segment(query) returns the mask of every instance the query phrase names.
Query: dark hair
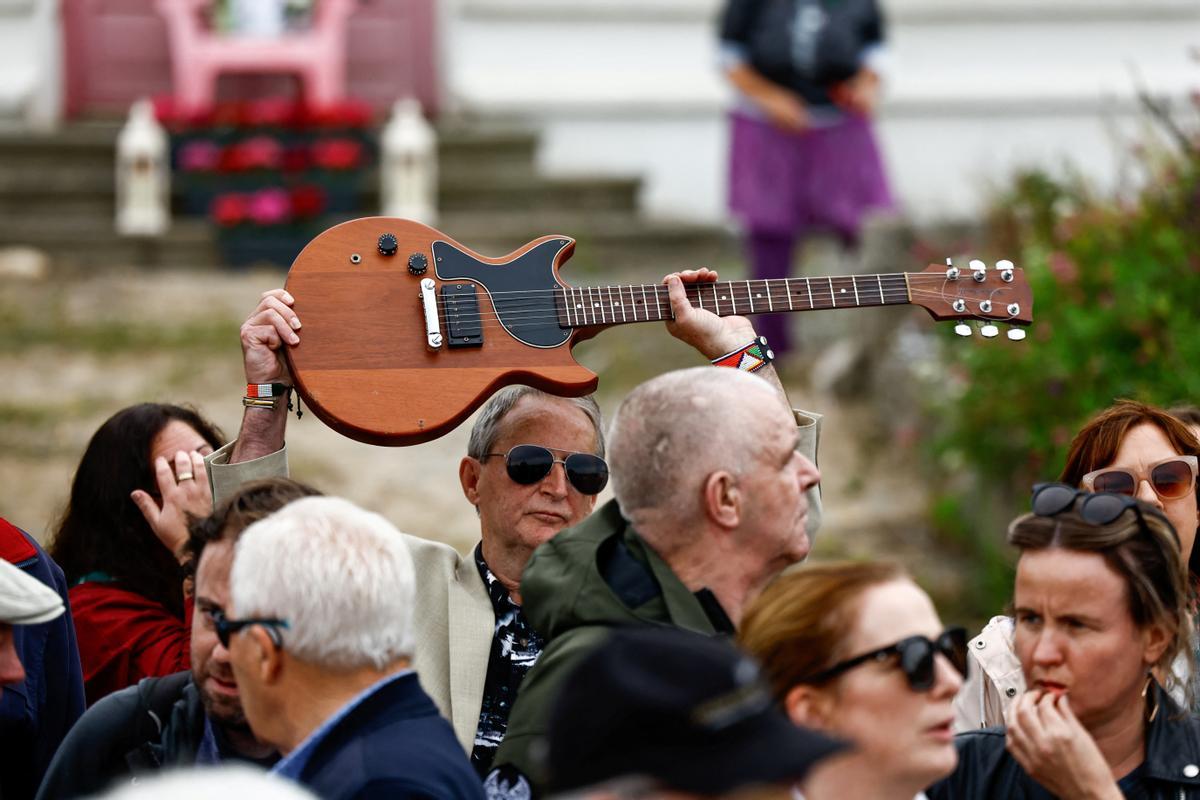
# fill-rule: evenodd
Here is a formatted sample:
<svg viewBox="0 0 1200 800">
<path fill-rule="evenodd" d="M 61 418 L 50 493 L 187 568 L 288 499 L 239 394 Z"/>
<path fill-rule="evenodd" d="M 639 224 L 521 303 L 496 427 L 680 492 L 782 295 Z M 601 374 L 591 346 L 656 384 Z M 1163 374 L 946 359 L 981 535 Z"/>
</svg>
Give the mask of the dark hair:
<svg viewBox="0 0 1200 800">
<path fill-rule="evenodd" d="M 1130 399 L 1120 399 L 1088 421 L 1071 442 L 1064 468 L 1058 480 L 1079 488 L 1084 474 L 1112 465 L 1123 440 L 1132 429 L 1144 424 L 1154 425 L 1162 432 L 1173 449 L 1180 455 L 1200 456 L 1200 442 L 1183 421 L 1161 408 Z M 1200 575 L 1200 546 L 1193 545 L 1188 567 L 1191 574 Z M 1194 492 L 1198 509 L 1200 509 L 1200 492 Z"/>
<path fill-rule="evenodd" d="M 1189 676 L 1195 673 L 1189 605 L 1190 596 L 1183 566 L 1179 538 L 1169 521 L 1150 505 L 1137 500 L 1145 525 L 1128 509 L 1111 523 L 1101 526 L 1091 524 L 1081 517 L 1077 505 L 1057 515 L 1045 516 L 1029 513 L 1014 520 L 1008 529 L 1007 542 L 1024 552 L 1055 548 L 1096 553 L 1125 581 L 1129 614 L 1139 630 L 1157 624 L 1163 627 L 1172 641 L 1156 665 L 1169 682 L 1174 679 L 1173 662 L 1180 655 L 1187 659 Z M 1191 707 L 1191 686 L 1186 680 L 1184 687 Z"/>
<path fill-rule="evenodd" d="M 288 478 L 273 477 L 244 483 L 238 490 L 207 517 L 196 519 L 189 525 L 189 538 L 186 544 L 190 571 L 194 571 L 207 544 L 223 540 L 236 541 L 243 531 L 252 524 L 268 516 L 293 501 L 307 496 L 322 496 L 322 492 L 303 483 Z"/>
<path fill-rule="evenodd" d="M 182 581 L 184 572 L 170 551 L 161 543 L 130 496 L 135 489 L 143 489 L 156 498 L 159 494 L 150 455 L 154 438 L 175 419 L 193 428 L 210 446 L 220 447 L 224 438 L 219 429 L 188 407 L 145 402 L 119 411 L 101 425 L 87 445 L 72 482 L 70 498 L 49 549 L 50 556 L 61 566 L 70 585 L 92 572 L 105 572 L 117 585 L 159 603 L 178 616 L 183 617 Z"/>
</svg>

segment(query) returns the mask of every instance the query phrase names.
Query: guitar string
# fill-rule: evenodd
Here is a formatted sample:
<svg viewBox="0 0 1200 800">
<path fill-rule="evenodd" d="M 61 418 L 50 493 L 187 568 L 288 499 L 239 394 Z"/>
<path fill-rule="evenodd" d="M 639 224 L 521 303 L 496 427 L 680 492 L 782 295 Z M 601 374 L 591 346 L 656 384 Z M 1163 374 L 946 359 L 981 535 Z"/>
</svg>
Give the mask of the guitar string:
<svg viewBox="0 0 1200 800">
<path fill-rule="evenodd" d="M 586 311 L 572 310 L 567 321 L 570 327 L 617 324 L 616 316 L 624 316 L 621 322 L 664 321 L 671 320 L 669 303 L 648 306 L 640 304 L 623 309 L 618 305 L 606 305 L 601 308 L 589 306 Z M 568 316 L 562 309 L 547 310 L 543 305 L 521 308 L 511 306 L 500 311 L 477 311 L 473 316 L 483 325 L 494 325 L 493 321 L 507 321 L 510 325 L 514 323 L 558 322 Z M 775 309 L 777 313 L 781 312 L 837 309 L 910 304 L 906 294 L 886 298 L 883 302 L 847 304 L 837 305 L 829 295 L 818 295 L 814 293 L 813 304 L 791 309 Z M 1004 321 L 1016 319 L 1016 315 L 1001 316 L 995 313 L 968 309 L 948 317 Z M 757 308 L 753 311 L 736 308 L 733 315 L 772 313 L 766 309 Z M 912 292 L 914 298 L 930 298 L 945 301 L 945 297 L 939 294 Z M 448 316 L 452 311 L 439 303 L 442 316 Z M 637 315 L 644 312 L 646 317 L 639 319 Z M 739 300 L 737 305 L 744 305 L 746 300 Z M 668 313 L 659 315 L 658 308 Z M 819 305 L 818 302 L 829 302 L 829 305 Z M 463 318 L 463 312 L 459 312 L 458 318 Z"/>
</svg>

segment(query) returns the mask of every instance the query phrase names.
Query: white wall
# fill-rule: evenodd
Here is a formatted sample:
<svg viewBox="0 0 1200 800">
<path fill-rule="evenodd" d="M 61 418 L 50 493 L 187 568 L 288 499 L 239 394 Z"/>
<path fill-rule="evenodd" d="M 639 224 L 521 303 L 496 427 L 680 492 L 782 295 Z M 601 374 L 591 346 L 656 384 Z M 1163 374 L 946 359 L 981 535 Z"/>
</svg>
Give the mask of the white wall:
<svg viewBox="0 0 1200 800">
<path fill-rule="evenodd" d="M 1200 83 L 1200 65 L 1189 59 L 1188 49 L 1200 43 L 1200 0 L 883 0 L 890 19 L 891 76 L 879 128 L 896 190 L 909 211 L 920 217 L 968 214 L 978 208 L 989 183 L 1030 162 L 1056 166 L 1068 158 L 1103 186 L 1116 181 L 1121 155 L 1117 140 L 1139 124 L 1135 90 L 1139 83 L 1181 100 Z M 608 172 L 637 173 L 646 178 L 643 206 L 653 214 L 716 221 L 724 218 L 725 109 L 731 96 L 715 70 L 714 32 L 719 0 L 456 0 L 445 9 L 444 78 L 452 104 L 466 111 L 531 120 L 543 132 L 541 167 L 552 173 Z"/>
</svg>

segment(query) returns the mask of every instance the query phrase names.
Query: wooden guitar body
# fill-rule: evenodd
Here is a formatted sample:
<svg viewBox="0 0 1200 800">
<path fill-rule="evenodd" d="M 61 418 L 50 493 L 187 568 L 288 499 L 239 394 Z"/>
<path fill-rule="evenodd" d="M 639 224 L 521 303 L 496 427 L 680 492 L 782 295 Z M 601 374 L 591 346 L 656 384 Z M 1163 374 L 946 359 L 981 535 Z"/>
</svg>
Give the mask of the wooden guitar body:
<svg viewBox="0 0 1200 800">
<path fill-rule="evenodd" d="M 543 236 L 504 258 L 488 258 L 472 251 L 431 227 L 403 219 L 372 217 L 345 222 L 319 235 L 297 257 L 285 282 L 303 326 L 300 345 L 287 349 L 290 371 L 301 398 L 322 421 L 349 438 L 380 445 L 410 445 L 432 440 L 454 429 L 500 387 L 521 382 L 560 396 L 580 396 L 594 391 L 598 378 L 575 361 L 570 347 L 591 330 L 563 325 L 554 299 L 566 285 L 559 280 L 559 267 L 573 254 L 574 240 L 564 236 Z M 431 347 L 421 284 L 429 278 L 440 317 L 441 346 Z"/>
</svg>

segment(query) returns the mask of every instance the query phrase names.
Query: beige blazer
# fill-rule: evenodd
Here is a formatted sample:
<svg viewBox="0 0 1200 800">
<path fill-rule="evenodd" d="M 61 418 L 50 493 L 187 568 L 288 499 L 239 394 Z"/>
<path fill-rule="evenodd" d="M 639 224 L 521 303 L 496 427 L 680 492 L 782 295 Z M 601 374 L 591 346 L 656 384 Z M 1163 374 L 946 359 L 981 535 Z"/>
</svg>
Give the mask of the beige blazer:
<svg viewBox="0 0 1200 800">
<path fill-rule="evenodd" d="M 457 738 L 468 754 L 472 750 L 478 725 L 484 685 L 495 625 L 495 614 L 487 590 L 471 555 L 464 557 L 449 545 L 402 533 L 414 563 L 417 580 L 414 614 L 414 651 L 413 666 L 423 687 L 443 715 L 451 721 Z M 288 476 L 286 449 L 257 459 L 232 465 L 227 463 L 234 443 L 230 443 L 206 458 L 215 505 L 233 494 L 243 482 L 260 478 Z"/>
</svg>

